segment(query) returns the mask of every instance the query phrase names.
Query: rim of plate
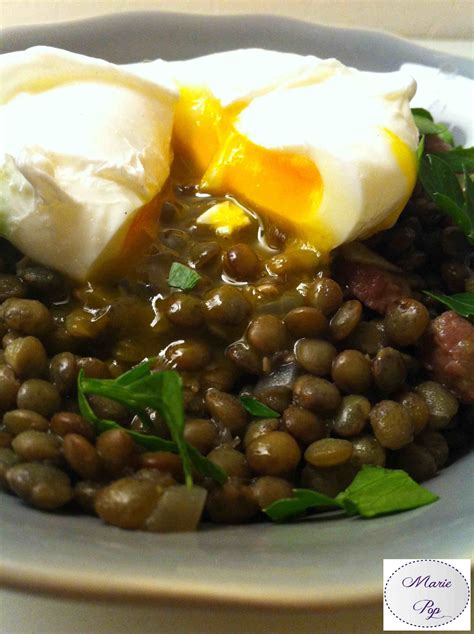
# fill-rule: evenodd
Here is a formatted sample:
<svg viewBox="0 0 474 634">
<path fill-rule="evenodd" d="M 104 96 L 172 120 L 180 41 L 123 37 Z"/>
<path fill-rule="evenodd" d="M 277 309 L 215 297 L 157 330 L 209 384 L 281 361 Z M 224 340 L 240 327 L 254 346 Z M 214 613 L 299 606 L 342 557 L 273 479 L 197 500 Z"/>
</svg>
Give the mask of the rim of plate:
<svg viewBox="0 0 474 634">
<path fill-rule="evenodd" d="M 225 588 L 202 584 L 199 588 L 189 582 L 181 582 L 178 588 L 169 588 L 165 581 L 109 577 L 107 587 L 97 575 L 76 570 L 74 575 L 56 570 L 52 572 L 29 565 L 17 564 L 10 562 L 2 564 L 0 572 L 0 586 L 6 589 L 80 600 L 99 600 L 176 605 L 198 606 L 247 607 L 286 611 L 347 609 L 372 605 L 380 602 L 382 595 L 381 582 L 365 584 L 362 588 L 355 584 L 349 585 L 342 592 L 340 586 L 324 586 L 316 597 L 311 593 L 292 597 L 283 591 L 266 596 L 252 594 L 239 584 L 230 585 Z M 366 46 L 372 43 L 380 46 L 383 42 L 387 56 L 395 52 L 395 59 L 437 67 L 449 65 L 451 71 L 474 79 L 474 66 L 470 59 L 433 50 L 382 30 L 324 25 L 293 18 L 268 14 L 243 14 L 217 15 L 154 11 L 129 11 L 122 13 L 110 13 L 76 20 L 30 25 L 16 26 L 2 29 L 2 52 L 18 50 L 46 41 L 49 46 L 58 46 L 64 33 L 68 39 L 73 32 L 77 36 L 86 27 L 92 27 L 97 33 L 103 30 L 118 31 L 126 25 L 159 19 L 163 29 L 179 20 L 202 27 L 210 22 L 235 27 L 243 33 L 251 23 L 256 30 L 264 28 L 295 32 L 303 30 L 308 36 L 320 33 L 342 35 L 346 33 L 357 39 L 363 38 Z M 15 47 L 15 42 L 25 42 L 21 47 Z M 217 50 L 228 50 L 228 48 L 219 46 Z M 116 63 L 125 63 L 133 61 L 129 59 Z M 76 42 L 80 46 L 80 37 Z"/>
</svg>

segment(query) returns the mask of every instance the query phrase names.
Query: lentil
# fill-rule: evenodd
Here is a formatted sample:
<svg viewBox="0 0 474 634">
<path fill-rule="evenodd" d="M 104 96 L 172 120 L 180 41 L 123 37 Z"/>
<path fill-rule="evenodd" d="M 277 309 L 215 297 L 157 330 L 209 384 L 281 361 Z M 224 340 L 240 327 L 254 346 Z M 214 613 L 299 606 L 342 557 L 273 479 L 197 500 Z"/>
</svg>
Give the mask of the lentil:
<svg viewBox="0 0 474 634">
<path fill-rule="evenodd" d="M 347 393 L 363 393 L 369 389 L 371 382 L 370 362 L 362 353 L 356 350 L 345 350 L 337 355 L 332 364 L 332 369 L 331 373 L 333 381 L 340 390 Z"/>
<path fill-rule="evenodd" d="M 53 465 L 37 462 L 25 462 L 13 466 L 6 472 L 6 479 L 9 487 L 15 494 L 26 502 L 37 508 L 45 510 L 52 510 L 63 506 L 73 498 L 73 491 L 69 477 L 62 471 Z"/>
<path fill-rule="evenodd" d="M 370 421 L 375 436 L 382 447 L 393 449 L 399 449 L 413 440 L 414 425 L 408 412 L 401 404 L 388 400 L 383 400 L 376 404 L 370 412 Z"/>
</svg>

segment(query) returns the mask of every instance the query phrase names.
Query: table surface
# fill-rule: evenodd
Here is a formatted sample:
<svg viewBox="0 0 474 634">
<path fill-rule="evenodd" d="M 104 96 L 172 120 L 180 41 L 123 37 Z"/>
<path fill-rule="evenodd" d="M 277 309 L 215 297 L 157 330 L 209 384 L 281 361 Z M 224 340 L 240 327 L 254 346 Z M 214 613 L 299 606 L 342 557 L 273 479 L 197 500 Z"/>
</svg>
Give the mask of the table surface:
<svg viewBox="0 0 474 634">
<path fill-rule="evenodd" d="M 239 611 L 227 609 L 203 610 L 194 608 L 112 605 L 60 600 L 0 590 L 0 634 L 136 634 L 154 633 L 159 634 L 212 634 L 216 632 L 227 634 L 259 633 L 286 634 L 290 631 L 300 634 L 326 632 L 333 634 L 369 634 L 382 632 L 382 606 L 319 614 L 311 613 L 286 614 L 275 612 L 265 613 L 253 610 Z M 340 1 L 324 2 L 312 0 L 296 0 L 292 3 L 279 0 L 259 2 L 259 12 L 276 13 L 316 20 L 315 4 L 319 10 L 319 21 L 336 24 L 348 24 L 390 30 L 401 35 L 410 36 L 411 40 L 428 47 L 474 59 L 473 35 L 464 28 L 467 21 L 457 19 L 469 4 L 472 16 L 472 4 L 459 1 L 447 3 L 451 8 L 449 29 L 439 13 L 427 28 L 421 15 L 416 29 L 418 5 L 427 3 L 411 0 L 410 19 L 390 21 L 379 8 L 385 1 L 369 2 L 350 1 L 344 3 L 344 20 L 340 16 Z M 136 1 L 130 0 L 82 1 L 0 0 L 0 26 L 5 27 L 42 22 L 53 22 L 130 9 L 169 8 L 171 3 L 157 0 Z M 212 13 L 232 12 L 250 13 L 255 5 L 253 1 L 226 2 L 199 0 L 173 0 L 172 9 Z M 376 4 L 380 11 L 363 12 Z M 399 5 L 406 0 L 398 0 Z"/>
</svg>

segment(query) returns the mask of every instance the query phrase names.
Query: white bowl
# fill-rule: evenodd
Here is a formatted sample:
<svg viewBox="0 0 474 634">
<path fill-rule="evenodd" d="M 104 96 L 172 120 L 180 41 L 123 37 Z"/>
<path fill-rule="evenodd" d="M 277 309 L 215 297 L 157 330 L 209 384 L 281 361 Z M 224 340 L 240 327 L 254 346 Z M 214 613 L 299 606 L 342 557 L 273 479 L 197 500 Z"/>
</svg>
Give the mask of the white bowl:
<svg viewBox="0 0 474 634">
<path fill-rule="evenodd" d="M 93 599 L 126 599 L 184 604 L 201 604 L 321 609 L 376 602 L 382 597 L 382 558 L 467 558 L 472 556 L 472 518 L 474 507 L 472 491 L 473 454 L 455 462 L 427 485 L 442 498 L 436 504 L 403 514 L 371 520 L 323 516 L 288 525 L 257 524 L 245 526 L 204 528 L 195 534 L 160 535 L 125 531 L 101 524 L 97 519 L 65 514 L 46 514 L 30 509 L 12 496 L 3 495 L 1 526 L 3 563 L 1 578 L 6 587 Z M 325 27 L 271 16 L 215 17 L 149 12 L 108 16 L 72 23 L 16 28 L 3 33 L 3 51 L 18 50 L 42 43 L 124 63 L 159 57 L 178 59 L 226 49 L 256 46 L 328 57 L 333 56 L 350 65 L 369 70 L 396 70 L 405 62 L 423 64 L 473 78 L 472 62 L 425 49 L 391 36 L 376 32 Z M 458 103 L 459 109 L 468 108 L 469 103 Z"/>
</svg>

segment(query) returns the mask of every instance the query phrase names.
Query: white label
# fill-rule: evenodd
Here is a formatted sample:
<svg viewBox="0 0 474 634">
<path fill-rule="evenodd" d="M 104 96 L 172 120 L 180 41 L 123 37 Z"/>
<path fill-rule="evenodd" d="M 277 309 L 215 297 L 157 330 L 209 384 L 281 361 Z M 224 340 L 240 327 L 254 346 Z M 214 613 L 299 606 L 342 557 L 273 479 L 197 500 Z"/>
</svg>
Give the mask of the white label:
<svg viewBox="0 0 474 634">
<path fill-rule="evenodd" d="M 420 630 L 457 631 L 470 631 L 470 586 L 471 564 L 470 559 L 385 559 L 383 567 L 384 571 L 384 631 L 416 631 Z"/>
</svg>

